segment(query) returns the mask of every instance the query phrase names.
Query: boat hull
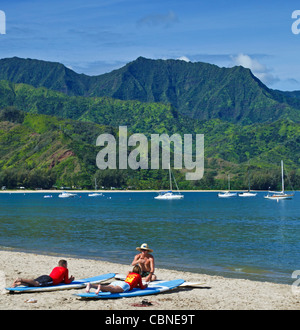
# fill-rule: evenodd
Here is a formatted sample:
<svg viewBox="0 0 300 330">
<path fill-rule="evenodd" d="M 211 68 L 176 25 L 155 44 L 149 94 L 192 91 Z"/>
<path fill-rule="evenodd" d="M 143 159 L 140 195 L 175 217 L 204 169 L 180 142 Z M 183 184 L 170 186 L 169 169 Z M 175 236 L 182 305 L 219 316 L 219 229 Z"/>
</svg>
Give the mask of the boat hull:
<svg viewBox="0 0 300 330">
<path fill-rule="evenodd" d="M 237 193 L 218 193 L 218 197 L 221 198 L 228 198 L 237 197 Z"/>
<path fill-rule="evenodd" d="M 177 200 L 182 199 L 185 197 L 182 195 L 178 195 L 166 196 L 163 195 L 159 196 L 153 197 L 158 200 Z"/>
<path fill-rule="evenodd" d="M 266 199 L 275 200 L 283 200 L 292 199 L 294 195 L 267 195 L 263 197 Z"/>
<path fill-rule="evenodd" d="M 61 198 L 73 198 L 77 195 L 76 194 L 66 193 L 61 193 L 63 194 L 59 194 L 58 197 Z"/>
<path fill-rule="evenodd" d="M 243 193 L 238 195 L 240 196 L 238 197 L 254 197 L 258 194 L 256 193 Z"/>
</svg>

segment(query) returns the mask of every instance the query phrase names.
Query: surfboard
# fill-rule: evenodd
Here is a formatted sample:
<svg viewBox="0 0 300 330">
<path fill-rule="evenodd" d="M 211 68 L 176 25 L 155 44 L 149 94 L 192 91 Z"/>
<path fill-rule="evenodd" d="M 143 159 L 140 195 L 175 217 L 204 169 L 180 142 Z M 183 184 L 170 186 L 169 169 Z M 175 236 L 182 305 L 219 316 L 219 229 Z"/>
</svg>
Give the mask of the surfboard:
<svg viewBox="0 0 300 330">
<path fill-rule="evenodd" d="M 200 287 L 206 284 L 207 283 L 201 282 L 189 282 L 185 281 L 185 282 L 178 286 L 181 287 L 196 287 L 194 288 Z M 151 288 L 152 285 L 156 285 L 163 284 L 167 281 L 163 280 L 158 280 L 153 282 L 152 282 L 148 284 Z"/>
<path fill-rule="evenodd" d="M 109 274 L 104 274 L 93 277 L 78 280 L 74 281 L 69 284 L 59 283 L 61 284 L 51 286 L 43 287 L 17 286 L 19 287 L 12 288 L 14 287 L 10 287 L 4 288 L 7 290 L 12 293 L 15 292 L 25 293 L 34 292 L 55 291 L 59 290 L 74 289 L 81 288 L 85 287 L 88 283 L 95 284 L 99 283 L 106 280 L 113 278 L 115 275 L 115 273 L 107 273 Z"/>
<path fill-rule="evenodd" d="M 138 296 L 143 296 L 157 294 L 170 290 L 171 290 L 181 285 L 184 281 L 185 280 L 179 279 L 175 280 L 167 281 L 162 284 L 154 284 L 149 287 L 145 289 L 135 288 L 129 291 L 120 293 L 101 292 L 97 295 L 94 293 L 85 293 L 73 294 L 76 296 L 87 299 L 104 299 L 119 298 L 126 297 L 126 298 Z"/>
<path fill-rule="evenodd" d="M 183 281 L 185 282 L 181 284 L 180 287 L 200 287 L 206 284 L 207 283 L 201 282 L 191 282 Z M 126 275 L 124 274 L 118 273 L 115 275 L 115 279 L 122 280 L 124 281 L 126 279 Z M 168 280 L 156 280 L 154 281 L 149 283 L 148 285 L 151 286 L 157 284 L 166 282 Z M 146 282 L 143 281 L 144 285 Z"/>
</svg>

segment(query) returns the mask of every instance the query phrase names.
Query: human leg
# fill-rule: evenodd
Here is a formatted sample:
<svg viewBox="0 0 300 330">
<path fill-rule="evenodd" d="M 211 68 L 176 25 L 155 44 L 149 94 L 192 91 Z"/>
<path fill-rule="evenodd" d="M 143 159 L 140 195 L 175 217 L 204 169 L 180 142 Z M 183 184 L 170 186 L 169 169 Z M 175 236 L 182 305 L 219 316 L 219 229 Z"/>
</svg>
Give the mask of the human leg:
<svg viewBox="0 0 300 330">
<path fill-rule="evenodd" d="M 103 285 L 99 284 L 97 289 L 95 292 L 97 295 L 100 291 L 104 292 L 119 293 L 125 292 L 130 290 L 130 285 L 127 283 L 123 281 L 115 281 L 108 285 Z"/>
<path fill-rule="evenodd" d="M 88 283 L 86 286 L 86 292 L 89 293 L 91 288 L 96 288 L 97 290 L 98 286 L 99 285 L 95 284 Z"/>
<path fill-rule="evenodd" d="M 12 287 L 16 287 L 21 285 L 30 286 L 39 286 L 40 284 L 36 280 L 32 279 L 17 278 L 14 282 L 13 281 Z"/>
</svg>

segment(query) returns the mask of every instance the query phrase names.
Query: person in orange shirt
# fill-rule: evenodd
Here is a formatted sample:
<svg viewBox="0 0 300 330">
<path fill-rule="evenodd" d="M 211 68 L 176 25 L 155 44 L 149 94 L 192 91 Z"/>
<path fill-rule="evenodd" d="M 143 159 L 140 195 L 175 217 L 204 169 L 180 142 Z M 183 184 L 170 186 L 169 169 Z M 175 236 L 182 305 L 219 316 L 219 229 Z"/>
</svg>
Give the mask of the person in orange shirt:
<svg viewBox="0 0 300 330">
<path fill-rule="evenodd" d="M 56 285 L 60 283 L 70 284 L 74 279 L 73 275 L 69 278 L 68 274 L 67 261 L 65 260 L 60 260 L 58 264 L 58 267 L 55 267 L 50 274 L 51 275 L 42 275 L 35 279 L 30 279 L 18 278 L 13 282 L 12 287 L 15 287 L 21 285 L 38 287 L 39 286 L 43 287 L 48 286 Z"/>
<path fill-rule="evenodd" d="M 128 274 L 125 280 L 126 281 L 115 281 L 108 285 L 93 285 L 89 283 L 87 284 L 86 291 L 88 293 L 92 287 L 98 287 L 94 294 L 98 294 L 101 290 L 103 292 L 120 293 L 129 291 L 133 289 L 134 288 L 138 287 L 142 289 L 146 289 L 148 285 L 144 285 L 142 282 L 141 271 L 142 273 L 140 266 L 136 265 L 133 269 L 131 273 Z"/>
</svg>

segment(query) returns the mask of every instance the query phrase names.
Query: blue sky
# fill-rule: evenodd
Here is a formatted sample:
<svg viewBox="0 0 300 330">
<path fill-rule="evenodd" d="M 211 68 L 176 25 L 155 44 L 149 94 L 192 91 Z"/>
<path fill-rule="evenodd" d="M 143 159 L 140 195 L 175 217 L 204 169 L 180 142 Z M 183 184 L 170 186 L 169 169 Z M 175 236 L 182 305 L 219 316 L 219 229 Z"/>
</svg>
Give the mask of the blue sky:
<svg viewBox="0 0 300 330">
<path fill-rule="evenodd" d="M 1 0 L 0 9 L 6 14 L 6 34 L 0 34 L 0 58 L 13 57 L 33 58 L 59 62 L 79 73 L 94 75 L 112 71 L 141 56 L 154 59 L 179 59 L 193 61 L 201 61 L 227 67 L 242 65 L 248 68 L 270 88 L 284 90 L 300 90 L 300 34 L 293 34 L 291 28 L 295 20 L 291 17 L 293 11 L 300 10 L 300 2 L 292 0 L 228 1 L 176 0 L 58 0 L 46 1 L 36 0 Z"/>
</svg>

